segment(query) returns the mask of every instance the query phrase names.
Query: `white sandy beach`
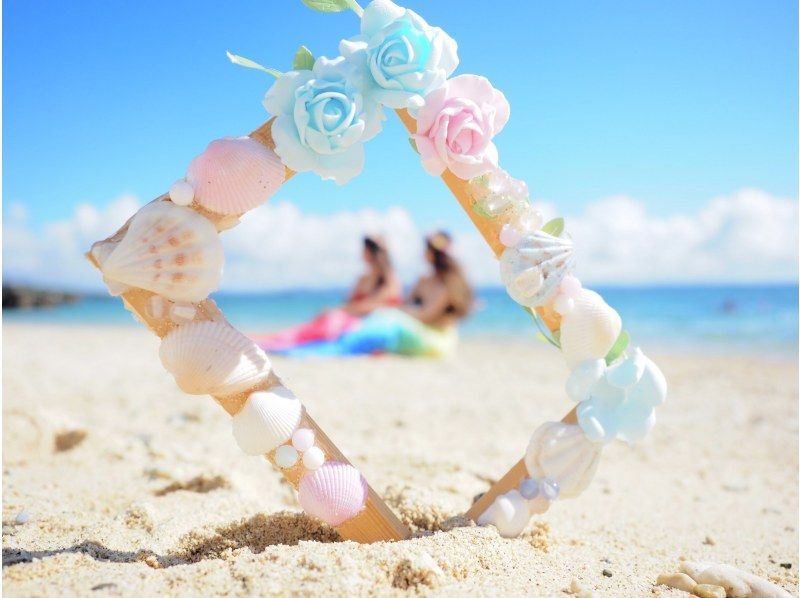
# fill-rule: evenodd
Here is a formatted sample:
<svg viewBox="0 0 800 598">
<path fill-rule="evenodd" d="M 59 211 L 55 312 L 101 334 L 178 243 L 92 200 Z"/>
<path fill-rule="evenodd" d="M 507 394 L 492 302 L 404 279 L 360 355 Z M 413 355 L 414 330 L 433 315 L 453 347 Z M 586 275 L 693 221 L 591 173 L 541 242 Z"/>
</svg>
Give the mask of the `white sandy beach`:
<svg viewBox="0 0 800 598">
<path fill-rule="evenodd" d="M 727 563 L 767 578 L 796 594 L 798 560 L 798 457 L 797 368 L 795 362 L 726 356 L 653 355 L 670 381 L 670 397 L 648 442 L 632 449 L 622 445 L 607 447 L 596 480 L 580 498 L 560 501 L 520 539 L 502 540 L 493 528 L 460 527 L 454 517 L 520 457 L 537 424 L 563 416 L 571 407 L 562 388 L 568 371 L 556 352 L 536 342 L 463 341 L 456 358 L 442 363 L 392 357 L 309 361 L 274 360 L 275 369 L 304 402 L 309 411 L 418 535 L 409 541 L 368 545 L 338 542 L 335 533 L 300 513 L 292 490 L 264 460 L 242 455 L 231 437 L 229 418 L 210 398 L 184 396 L 158 362 L 158 340 L 142 329 L 14 325 L 5 326 L 3 344 L 3 589 L 7 596 L 140 595 L 398 595 L 409 591 L 439 595 L 555 596 L 581 588 L 598 596 L 687 596 L 655 583 L 660 573 L 677 571 L 681 559 Z"/>
</svg>

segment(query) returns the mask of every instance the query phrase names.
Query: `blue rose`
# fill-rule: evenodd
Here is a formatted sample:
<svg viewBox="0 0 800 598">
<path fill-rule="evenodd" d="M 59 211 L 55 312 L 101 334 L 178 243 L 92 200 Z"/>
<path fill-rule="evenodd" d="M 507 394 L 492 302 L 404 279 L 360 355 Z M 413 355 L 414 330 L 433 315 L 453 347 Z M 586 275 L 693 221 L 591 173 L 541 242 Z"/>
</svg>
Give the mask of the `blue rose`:
<svg viewBox="0 0 800 598">
<path fill-rule="evenodd" d="M 342 185 L 362 171 L 364 162 L 363 142 L 372 138 L 381 130 L 382 110 L 375 100 L 364 96 L 360 77 L 355 67 L 340 57 L 331 60 L 321 56 L 316 61 L 312 70 L 291 71 L 279 77 L 266 94 L 263 104 L 276 118 L 271 128 L 276 152 L 287 167 L 298 172 L 313 171 L 325 179 L 332 179 Z"/>
<path fill-rule="evenodd" d="M 399 7 L 389 0 L 374 0 L 365 8 L 361 23 L 361 35 L 340 42 L 340 53 L 359 66 L 364 73 L 368 91 L 381 103 L 392 108 L 405 108 L 416 109 L 424 105 L 424 95 L 441 86 L 458 65 L 457 44 L 452 38 L 439 28 L 430 26 L 415 12 Z"/>
</svg>

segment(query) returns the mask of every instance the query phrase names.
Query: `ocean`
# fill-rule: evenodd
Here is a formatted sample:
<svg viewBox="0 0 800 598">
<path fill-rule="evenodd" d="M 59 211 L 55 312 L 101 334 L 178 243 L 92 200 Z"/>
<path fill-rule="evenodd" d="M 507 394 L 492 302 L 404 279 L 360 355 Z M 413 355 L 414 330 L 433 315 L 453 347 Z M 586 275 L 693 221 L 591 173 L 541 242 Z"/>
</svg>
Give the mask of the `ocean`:
<svg viewBox="0 0 800 598">
<path fill-rule="evenodd" d="M 631 333 L 632 343 L 647 347 L 708 352 L 750 352 L 780 356 L 797 355 L 798 335 L 798 285 L 771 285 L 745 286 L 721 285 L 715 286 L 598 287 L 596 289 L 622 316 L 625 329 Z M 233 324 L 244 332 L 269 332 L 309 319 L 322 308 L 336 305 L 346 295 L 344 290 L 299 290 L 262 294 L 217 294 L 213 296 Z M 528 315 L 508 297 L 502 288 L 477 289 L 478 310 L 461 325 L 462 336 L 523 337 L 535 338 L 536 330 Z M 76 303 L 43 309 L 3 311 L 5 323 L 136 325 L 132 317 L 122 306 L 121 301 L 110 297 L 90 296 Z"/>
</svg>

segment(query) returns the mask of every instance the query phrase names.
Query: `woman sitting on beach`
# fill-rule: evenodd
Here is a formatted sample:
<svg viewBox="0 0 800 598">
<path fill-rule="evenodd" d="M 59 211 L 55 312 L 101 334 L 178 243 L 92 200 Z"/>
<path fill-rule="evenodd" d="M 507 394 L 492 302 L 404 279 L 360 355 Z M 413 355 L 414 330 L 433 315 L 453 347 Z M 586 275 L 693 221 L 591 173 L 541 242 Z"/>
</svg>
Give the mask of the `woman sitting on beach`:
<svg viewBox="0 0 800 598">
<path fill-rule="evenodd" d="M 444 356 L 452 352 L 457 341 L 456 324 L 471 311 L 473 303 L 473 293 L 458 263 L 449 253 L 451 238 L 446 232 L 438 232 L 426 238 L 425 256 L 432 268 L 431 275 L 421 277 L 413 288 L 405 305 L 397 308 L 379 308 L 335 339 L 309 343 L 280 351 L 292 356 L 318 355 L 356 355 L 388 352 L 409 355 Z"/>
<path fill-rule="evenodd" d="M 366 265 L 366 272 L 358 278 L 346 302 L 340 307 L 324 310 L 313 320 L 273 334 L 258 336 L 254 338 L 262 348 L 272 351 L 281 351 L 312 342 L 336 339 L 344 332 L 354 327 L 360 319 L 379 307 L 400 305 L 402 301 L 402 290 L 400 282 L 392 266 L 388 251 L 382 238 L 378 236 L 364 236 L 363 241 L 363 259 Z"/>
</svg>

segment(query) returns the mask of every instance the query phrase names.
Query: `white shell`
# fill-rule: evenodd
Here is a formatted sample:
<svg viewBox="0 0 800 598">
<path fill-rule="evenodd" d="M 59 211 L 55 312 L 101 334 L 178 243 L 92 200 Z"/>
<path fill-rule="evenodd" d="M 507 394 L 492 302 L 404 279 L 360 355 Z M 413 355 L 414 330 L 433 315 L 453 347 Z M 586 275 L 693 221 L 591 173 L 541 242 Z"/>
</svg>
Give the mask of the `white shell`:
<svg viewBox="0 0 800 598">
<path fill-rule="evenodd" d="M 232 417 L 232 429 L 235 440 L 244 453 L 250 455 L 262 455 L 270 452 L 288 440 L 298 427 L 302 414 L 302 403 L 285 387 L 278 385 L 266 391 L 258 391 L 251 393 L 241 410 Z"/>
<path fill-rule="evenodd" d="M 574 308 L 562 317 L 560 328 L 560 342 L 563 353 L 569 367 L 572 368 L 584 360 L 604 358 L 612 347 L 620 333 L 622 325 L 621 319 L 617 312 L 606 303 L 599 294 L 587 289 L 582 289 L 575 300 Z"/>
<path fill-rule="evenodd" d="M 270 361 L 264 352 L 251 340 L 224 322 L 218 321 L 197 321 L 177 327 L 163 338 L 159 354 L 163 365 L 174 377 L 179 387 L 188 394 L 208 394 L 225 397 L 250 389 L 266 378 L 270 371 Z"/>
<path fill-rule="evenodd" d="M 574 267 L 573 244 L 571 240 L 552 236 L 540 230 L 529 234 L 524 235 L 516 245 L 505 250 L 500 259 L 500 268 L 501 278 L 510 296 L 517 302 L 525 306 L 534 307 L 542 305 L 555 294 L 563 278 Z M 538 280 L 538 284 L 531 283 Z"/>
<path fill-rule="evenodd" d="M 191 209 L 178 206 L 170 202 L 159 201 L 147 205 L 134 216 L 124 237 L 100 264 L 105 279 L 148 290 L 174 301 L 198 302 L 219 286 L 224 258 L 223 248 L 214 225 L 208 220 Z"/>
<path fill-rule="evenodd" d="M 478 519 L 477 523 L 482 526 L 489 525 L 494 525 L 502 537 L 511 538 L 516 537 L 524 531 L 530 519 L 529 507 L 528 503 L 518 490 L 514 489 L 497 497 L 489 507 Z"/>
<path fill-rule="evenodd" d="M 577 496 L 589 485 L 596 471 L 602 446 L 591 442 L 585 436 L 580 426 L 558 422 L 547 422 L 539 427 L 534 433 L 527 448 L 524 461 L 531 478 L 548 478 L 557 482 L 560 496 L 567 498 Z"/>
</svg>

